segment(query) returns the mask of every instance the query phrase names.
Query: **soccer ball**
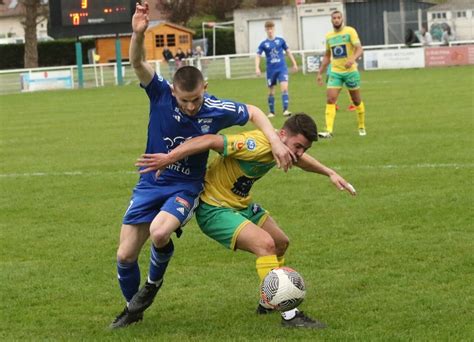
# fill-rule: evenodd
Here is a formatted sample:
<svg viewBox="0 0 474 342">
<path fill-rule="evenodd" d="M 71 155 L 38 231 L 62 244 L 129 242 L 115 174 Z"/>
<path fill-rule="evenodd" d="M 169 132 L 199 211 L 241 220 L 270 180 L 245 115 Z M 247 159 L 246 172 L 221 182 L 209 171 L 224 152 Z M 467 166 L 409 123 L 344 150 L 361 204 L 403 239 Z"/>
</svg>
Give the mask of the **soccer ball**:
<svg viewBox="0 0 474 342">
<path fill-rule="evenodd" d="M 294 270 L 288 267 L 282 267 L 274 269 L 267 274 L 260 287 L 260 303 L 263 307 L 280 311 L 287 311 L 295 308 L 302 303 L 306 293 L 304 281 L 300 274 Z"/>
</svg>

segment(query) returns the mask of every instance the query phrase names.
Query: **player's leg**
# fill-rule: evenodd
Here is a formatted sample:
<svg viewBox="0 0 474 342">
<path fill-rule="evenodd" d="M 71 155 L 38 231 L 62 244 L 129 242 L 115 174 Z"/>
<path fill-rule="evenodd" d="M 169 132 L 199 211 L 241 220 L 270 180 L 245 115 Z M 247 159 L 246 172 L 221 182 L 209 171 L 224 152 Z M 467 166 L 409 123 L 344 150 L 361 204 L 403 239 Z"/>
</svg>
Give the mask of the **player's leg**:
<svg viewBox="0 0 474 342">
<path fill-rule="evenodd" d="M 358 126 L 359 136 L 366 136 L 365 119 L 365 106 L 361 98 L 360 91 L 360 75 L 358 71 L 355 71 L 350 73 L 345 81 L 345 83 L 350 93 L 357 114 Z"/>
<path fill-rule="evenodd" d="M 265 220 L 261 226 L 261 228 L 269 234 L 272 238 L 274 240 L 277 258 L 280 267 L 284 265 L 284 255 L 289 245 L 289 238 L 281 229 L 271 216 L 267 216 L 266 220 Z"/>
<path fill-rule="evenodd" d="M 282 99 L 283 111 L 283 115 L 286 116 L 290 116 L 291 112 L 288 110 L 289 106 L 289 95 L 288 91 L 289 85 L 289 76 L 287 71 L 279 73 L 279 78 L 281 94 Z"/>
<path fill-rule="evenodd" d="M 142 320 L 144 314 L 133 314 L 128 311 L 128 304 L 139 289 L 140 281 L 140 271 L 138 263 L 138 257 L 141 250 L 149 235 L 149 224 L 145 223 L 146 224 L 130 225 L 123 224 L 121 228 L 119 247 L 117 253 L 117 274 L 120 287 L 127 304 L 123 310 L 114 320 L 110 326 L 113 329 L 125 327 Z"/>
<path fill-rule="evenodd" d="M 327 97 L 325 113 L 326 130 L 325 132 L 321 132 L 317 135 L 322 138 L 331 138 L 333 134 L 335 118 L 336 116 L 336 105 L 339 94 L 343 84 L 340 76 L 338 73 L 330 72 L 329 78 L 327 82 L 327 86 L 326 97 Z"/>
<path fill-rule="evenodd" d="M 181 229 L 192 216 L 198 201 L 198 197 L 203 185 L 195 186 L 188 184 L 188 189 L 184 191 L 180 191 L 176 192 L 177 188 L 181 188 L 183 185 L 175 186 L 170 186 L 162 191 L 172 193 L 165 201 L 159 212 L 153 220 L 150 226 L 150 238 L 152 242 L 151 246 L 150 265 L 147 280 L 144 285 L 131 300 L 129 304 L 129 311 L 133 313 L 142 312 L 148 308 L 153 302 L 155 297 L 162 285 L 165 273 L 170 260 L 174 252 L 174 246 L 171 237 L 172 232 L 176 232 L 179 238 L 181 233 Z"/>
<path fill-rule="evenodd" d="M 276 75 L 275 73 L 269 73 L 269 71 L 267 71 L 267 78 L 268 96 L 267 100 L 268 102 L 269 112 L 268 117 L 271 118 L 275 116 L 275 99 L 274 94 L 275 96 Z"/>
</svg>

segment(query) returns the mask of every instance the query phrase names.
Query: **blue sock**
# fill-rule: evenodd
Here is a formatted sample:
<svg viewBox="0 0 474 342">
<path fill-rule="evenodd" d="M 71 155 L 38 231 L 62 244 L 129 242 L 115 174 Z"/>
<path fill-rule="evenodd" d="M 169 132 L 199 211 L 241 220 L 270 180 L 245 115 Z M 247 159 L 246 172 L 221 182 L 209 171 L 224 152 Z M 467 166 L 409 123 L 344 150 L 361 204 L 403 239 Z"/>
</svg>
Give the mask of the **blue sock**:
<svg viewBox="0 0 474 342">
<path fill-rule="evenodd" d="M 288 92 L 284 92 L 282 93 L 282 97 L 283 109 L 284 111 L 288 109 L 289 105 L 289 97 Z"/>
<path fill-rule="evenodd" d="M 274 105 L 275 103 L 275 99 L 273 95 L 269 95 L 268 98 L 268 104 L 270 113 L 275 113 Z"/>
<path fill-rule="evenodd" d="M 127 302 L 129 302 L 132 298 L 138 291 L 140 283 L 140 271 L 139 266 L 137 261 L 130 263 L 122 263 L 117 261 L 117 267 L 118 279 L 121 290 Z"/>
<path fill-rule="evenodd" d="M 152 244 L 151 250 L 150 265 L 149 273 L 148 278 L 149 281 L 154 283 L 158 282 L 162 280 L 169 262 L 173 254 L 174 246 L 172 240 L 170 239 L 167 245 L 159 249 Z"/>
</svg>

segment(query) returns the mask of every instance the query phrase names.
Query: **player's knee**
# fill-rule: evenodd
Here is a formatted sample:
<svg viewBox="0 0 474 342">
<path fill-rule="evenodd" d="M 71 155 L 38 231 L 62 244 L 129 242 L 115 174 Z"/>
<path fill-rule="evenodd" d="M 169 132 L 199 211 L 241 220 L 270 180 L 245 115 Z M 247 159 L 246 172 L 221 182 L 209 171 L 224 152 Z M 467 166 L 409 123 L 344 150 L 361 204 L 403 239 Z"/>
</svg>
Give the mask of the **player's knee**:
<svg viewBox="0 0 474 342">
<path fill-rule="evenodd" d="M 275 242 L 270 236 L 261 239 L 257 248 L 257 255 L 259 256 L 274 255 L 276 254 L 276 247 Z"/>
<path fill-rule="evenodd" d="M 129 264 L 134 263 L 137 259 L 138 252 L 128 249 L 119 247 L 117 251 L 117 262 L 123 264 Z"/>
<path fill-rule="evenodd" d="M 335 96 L 329 96 L 327 99 L 327 104 L 336 104 L 337 100 L 337 97 Z"/>
<path fill-rule="evenodd" d="M 160 248 L 164 246 L 168 243 L 170 237 L 169 233 L 163 230 L 157 229 L 151 229 L 150 234 L 150 238 L 154 245 L 158 248 Z"/>
<path fill-rule="evenodd" d="M 286 236 L 284 236 L 284 237 L 275 242 L 276 253 L 279 257 L 280 256 L 284 255 L 289 246 L 289 238 Z"/>
</svg>

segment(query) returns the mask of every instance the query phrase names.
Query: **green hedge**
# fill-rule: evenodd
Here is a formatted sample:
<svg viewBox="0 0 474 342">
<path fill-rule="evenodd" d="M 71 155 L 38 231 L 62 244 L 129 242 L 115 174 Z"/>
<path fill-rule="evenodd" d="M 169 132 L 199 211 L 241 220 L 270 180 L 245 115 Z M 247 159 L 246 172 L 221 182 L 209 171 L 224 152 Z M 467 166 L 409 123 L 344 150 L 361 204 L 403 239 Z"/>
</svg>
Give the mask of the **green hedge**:
<svg viewBox="0 0 474 342">
<path fill-rule="evenodd" d="M 222 55 L 235 54 L 235 44 L 234 29 L 216 29 L 216 55 Z M 213 36 L 212 29 L 206 29 L 205 35 L 208 40 L 208 55 L 212 55 L 213 51 Z M 196 29 L 196 33 L 193 38 L 196 39 L 202 39 L 202 30 Z"/>
<path fill-rule="evenodd" d="M 56 40 L 58 41 L 38 42 L 38 60 L 39 67 L 51 66 L 74 65 L 76 64 L 75 50 L 75 40 Z M 24 44 L 9 44 L 5 45 L 0 45 L 0 69 L 11 69 L 24 68 Z M 95 39 L 88 39 L 86 40 L 81 40 L 82 47 L 83 63 L 88 64 L 87 51 L 95 47 Z"/>
</svg>

